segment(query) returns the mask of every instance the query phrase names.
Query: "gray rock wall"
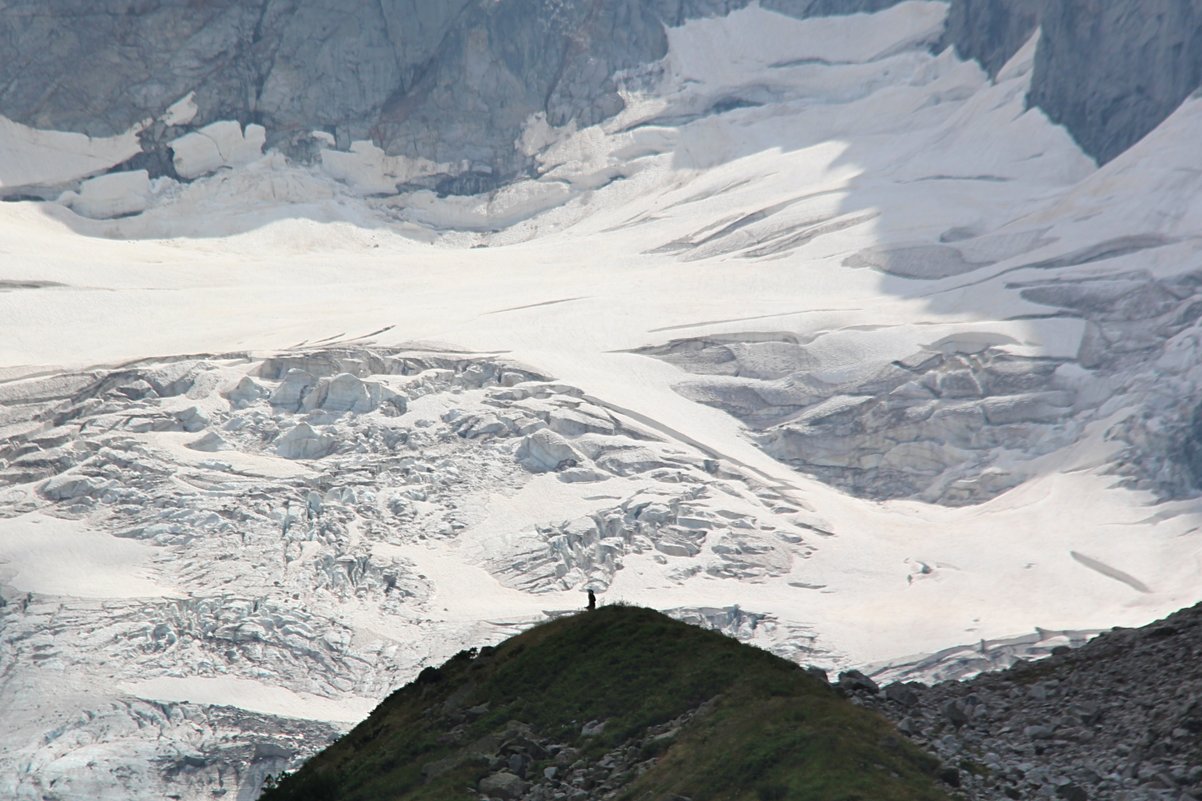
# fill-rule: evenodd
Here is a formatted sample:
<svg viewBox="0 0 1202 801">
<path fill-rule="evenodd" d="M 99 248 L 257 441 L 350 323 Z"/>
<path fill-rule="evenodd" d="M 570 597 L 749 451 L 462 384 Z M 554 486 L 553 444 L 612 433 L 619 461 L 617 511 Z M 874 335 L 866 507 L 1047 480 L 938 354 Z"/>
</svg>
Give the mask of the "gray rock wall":
<svg viewBox="0 0 1202 801">
<path fill-rule="evenodd" d="M 954 46 L 960 58 L 978 60 L 990 75 L 995 75 L 1030 37 L 1039 24 L 1041 13 L 1045 5 L 1044 0 L 954 0 L 949 10 L 945 34 L 941 46 Z"/>
<path fill-rule="evenodd" d="M 666 53 L 665 27 L 744 6 L 748 0 L 511 0 L 351 0 L 337 4 L 308 0 L 206 0 L 17 0 L 0 5 L 0 115 L 37 127 L 111 136 L 160 113 L 193 89 L 200 109 L 193 126 L 227 118 L 266 126 L 271 145 L 298 157 L 310 152 L 310 131 L 325 130 L 344 148 L 354 139 L 370 139 L 391 153 L 451 164 L 439 188 L 449 192 L 478 192 L 523 172 L 529 163 L 512 145 L 528 116 L 543 111 L 552 124 L 592 124 L 622 109 L 617 83 L 622 72 L 656 60 Z M 946 42 L 995 73 L 1043 20 L 1044 28 L 1031 98 L 1102 162 L 1112 158 L 1160 122 L 1202 79 L 1202 0 L 1068 0 L 1050 5 L 1037 0 L 952 0 Z M 898 0 L 765 0 L 765 6 L 797 17 L 878 10 Z M 159 123 L 142 134 L 144 154 L 129 165 L 171 175 L 166 143 L 185 131 Z"/>
<path fill-rule="evenodd" d="M 944 43 L 953 45 L 962 57 L 976 59 L 994 75 L 1041 24 L 1043 29 L 1036 57 L 1035 73 L 1029 97 L 1029 104 L 1040 108 L 1055 122 L 1064 125 L 1086 152 L 1103 164 L 1119 155 L 1158 125 L 1202 84 L 1202 0 L 1063 0 L 1051 4 L 1040 0 L 952 0 Z"/>
<path fill-rule="evenodd" d="M 451 174 L 464 174 L 441 188 L 451 192 L 480 190 L 521 172 L 527 164 L 513 144 L 528 116 L 541 111 L 557 126 L 573 119 L 588 126 L 622 109 L 615 74 L 661 58 L 667 50 L 665 28 L 695 17 L 727 13 L 748 0 L 614 0 L 610 3 L 551 0 L 353 0 L 337 4 L 308 0 L 185 2 L 181 0 L 22 0 L 0 6 L 0 115 L 37 127 L 111 136 L 161 112 L 193 89 L 199 110 L 194 127 L 223 118 L 265 125 L 271 145 L 303 156 L 311 130 L 327 130 L 343 148 L 356 139 L 371 139 L 388 152 L 454 164 Z M 767 6 L 799 16 L 880 9 L 897 0 L 771 0 Z M 171 174 L 164 144 L 184 131 L 157 123 L 142 134 L 146 155 L 132 165 Z"/>
<path fill-rule="evenodd" d="M 1202 83 L 1202 0 L 1143 0 L 1124 2 L 1098 2 L 1094 0 L 1069 0 L 1048 4 L 1043 17 L 1044 34 L 1036 60 L 1036 79 L 1030 93 L 1030 103 L 1044 109 L 1053 121 L 1065 125 L 1085 150 L 1102 162 L 1113 159 L 1153 129 Z"/>
</svg>

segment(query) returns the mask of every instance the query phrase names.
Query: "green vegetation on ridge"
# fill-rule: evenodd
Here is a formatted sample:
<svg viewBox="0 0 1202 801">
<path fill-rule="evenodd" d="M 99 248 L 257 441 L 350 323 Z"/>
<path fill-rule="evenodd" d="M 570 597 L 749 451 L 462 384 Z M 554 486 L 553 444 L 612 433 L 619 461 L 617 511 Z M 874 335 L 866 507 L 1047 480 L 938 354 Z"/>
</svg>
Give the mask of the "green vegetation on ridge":
<svg viewBox="0 0 1202 801">
<path fill-rule="evenodd" d="M 530 782 L 543 781 L 545 767 L 558 766 L 558 781 L 614 752 L 636 753 L 640 764 L 589 794 L 630 801 L 651 801 L 678 795 L 697 801 L 946 801 L 934 777 L 938 764 L 896 733 L 883 718 L 853 705 L 793 663 L 711 631 L 681 623 L 649 609 L 610 606 L 545 623 L 477 655 L 465 652 L 391 695 L 366 721 L 263 796 L 264 801 L 475 800 L 479 781 L 505 767 L 499 757 L 502 744 L 522 739 L 540 759 L 529 772 Z M 599 735 L 583 736 L 582 727 L 593 720 L 606 722 Z M 671 730 L 651 738 L 647 729 L 669 725 Z"/>
</svg>

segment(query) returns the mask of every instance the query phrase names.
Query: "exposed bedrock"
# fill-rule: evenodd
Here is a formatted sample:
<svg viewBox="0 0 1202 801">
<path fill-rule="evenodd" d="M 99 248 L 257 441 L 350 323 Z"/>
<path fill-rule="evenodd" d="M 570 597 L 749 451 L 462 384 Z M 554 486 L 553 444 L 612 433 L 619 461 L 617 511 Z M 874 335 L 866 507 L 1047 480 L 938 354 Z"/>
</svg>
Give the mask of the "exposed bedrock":
<svg viewBox="0 0 1202 801">
<path fill-rule="evenodd" d="M 959 56 L 966 59 L 976 59 L 992 76 L 996 74 L 1030 37 L 1038 27 L 1045 3 L 1041 0 L 956 0 L 950 8 L 942 46 L 954 45 Z"/>
<path fill-rule="evenodd" d="M 1098 3 L 1088 0 L 1048 3 L 1042 21 L 1044 33 L 1036 60 L 1037 77 L 1029 95 L 1030 103 L 1045 110 L 1052 121 L 1066 126 L 1086 151 L 1103 162 L 1114 158 L 1153 129 L 1202 83 L 1202 2 L 1198 0 L 1150 0 Z"/>
<path fill-rule="evenodd" d="M 1041 0 L 952 0 L 944 44 L 953 44 L 961 57 L 977 59 L 993 76 L 1040 25 L 1042 32 L 1037 52 L 1034 77 L 1028 98 L 1029 104 L 1043 109 L 1052 121 L 1065 126 L 1085 151 L 1102 163 L 1113 159 L 1153 129 L 1202 84 L 1202 3 L 1197 0 L 1124 0 L 1102 3 L 1080 0 L 1046 3 Z"/>
<path fill-rule="evenodd" d="M 480 0 L 358 0 L 333 5 L 312 0 L 265 0 L 261 2 L 161 3 L 156 0 L 107 0 L 97 3 L 59 0 L 10 4 L 0 11 L 0 42 L 8 56 L 0 66 L 0 114 L 34 127 L 108 136 L 123 132 L 141 121 L 160 118 L 169 106 L 195 90 L 196 115 L 182 123 L 157 122 L 141 133 L 145 152 L 132 165 L 174 175 L 168 144 L 187 132 L 221 119 L 265 126 L 269 144 L 298 157 L 314 152 L 313 130 L 327 132 L 343 150 L 356 140 L 371 140 L 391 155 L 405 155 L 445 165 L 440 191 L 474 194 L 524 171 L 527 157 L 513 146 L 530 116 L 541 111 L 552 125 L 589 125 L 611 116 L 624 107 L 617 91 L 624 72 L 662 58 L 668 45 L 664 29 L 694 17 L 725 14 L 748 0 L 628 0 L 600 3 L 525 0 L 497 3 Z M 800 16 L 877 10 L 897 0 L 770 0 L 765 6 Z"/>
<path fill-rule="evenodd" d="M 587 126 L 612 116 L 624 106 L 619 90 L 636 72 L 666 55 L 666 27 L 745 6 L 747 0 L 626 0 L 604 3 L 521 0 L 499 3 L 476 0 L 362 0 L 332 5 L 309 0 L 191 3 L 130 0 L 25 2 L 0 10 L 0 41 L 7 56 L 0 65 L 0 114 L 37 128 L 114 135 L 153 119 L 140 133 L 143 151 L 124 166 L 179 176 L 171 145 L 209 147 L 203 127 L 224 119 L 265 128 L 266 143 L 298 158 L 312 157 L 322 145 L 312 132 L 332 137 L 340 150 L 361 139 L 428 165 L 421 182 L 451 194 L 479 193 L 526 172 L 530 157 L 514 145 L 531 115 L 543 114 L 550 124 Z M 995 73 L 1043 21 L 1043 31 L 1030 98 L 1054 120 L 1064 123 L 1087 151 L 1102 161 L 1112 158 L 1163 120 L 1202 81 L 1202 7 L 1197 0 L 1121 0 L 1100 11 L 1084 0 L 1048 5 L 1030 0 L 952 0 L 945 42 Z M 796 17 L 878 10 L 897 0 L 765 0 L 764 6 Z M 164 113 L 192 91 L 195 112 Z"/>
</svg>

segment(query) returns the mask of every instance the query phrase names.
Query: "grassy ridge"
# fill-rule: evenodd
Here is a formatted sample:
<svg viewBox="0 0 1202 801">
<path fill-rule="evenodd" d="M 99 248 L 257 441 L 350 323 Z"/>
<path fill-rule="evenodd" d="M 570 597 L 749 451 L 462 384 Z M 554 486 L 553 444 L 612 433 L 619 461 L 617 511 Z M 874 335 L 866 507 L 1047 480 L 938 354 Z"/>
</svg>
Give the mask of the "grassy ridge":
<svg viewBox="0 0 1202 801">
<path fill-rule="evenodd" d="M 595 758 L 693 710 L 698 710 L 661 749 L 654 764 L 624 785 L 618 796 L 629 801 L 660 799 L 676 794 L 698 801 L 855 801 L 945 801 L 933 777 L 937 764 L 895 733 L 884 719 L 850 704 L 792 663 L 719 634 L 678 622 L 652 610 L 629 607 L 605 607 L 538 626 L 476 656 L 464 653 L 390 696 L 368 719 L 264 797 L 264 801 L 366 801 L 370 799 L 476 799 L 475 784 L 490 772 L 489 761 L 519 720 L 536 739 L 578 748 L 583 759 Z M 599 719 L 607 722 L 600 736 L 582 737 L 581 724 Z"/>
</svg>

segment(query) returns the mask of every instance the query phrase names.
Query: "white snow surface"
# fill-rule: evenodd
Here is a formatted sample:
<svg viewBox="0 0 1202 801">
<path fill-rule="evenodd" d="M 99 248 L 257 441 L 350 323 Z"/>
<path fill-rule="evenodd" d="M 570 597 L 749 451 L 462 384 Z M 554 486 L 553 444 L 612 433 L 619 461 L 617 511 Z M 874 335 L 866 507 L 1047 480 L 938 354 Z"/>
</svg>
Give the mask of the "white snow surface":
<svg viewBox="0 0 1202 801">
<path fill-rule="evenodd" d="M 309 721 L 348 725 L 423 667 L 583 604 L 583 592 L 664 609 L 824 668 L 873 665 L 886 676 L 947 676 L 1003 641 L 1007 652 L 1072 640 L 1072 632 L 1143 623 L 1199 599 L 1199 500 L 1157 493 L 1172 465 L 1124 474 L 1125 455 L 1162 435 L 1158 421 L 1186 417 L 1199 392 L 1202 334 L 1181 313 L 1202 260 L 1196 143 L 1202 134 L 1202 100 L 1190 100 L 1147 139 L 1101 170 L 1025 99 L 1034 42 L 992 81 L 974 64 L 929 51 L 947 10 L 941 2 L 907 2 L 874 15 L 797 21 L 756 7 L 669 31 L 670 55 L 630 85 L 623 114 L 595 128 L 554 130 L 536 118 L 522 145 L 536 151 L 541 174 L 483 197 L 439 198 L 424 192 L 384 196 L 411 167 L 360 146 L 311 169 L 258 153 L 258 133 L 228 130 L 240 156 L 179 141 L 195 183 L 155 182 L 140 215 L 91 220 L 58 203 L 0 204 L 0 439 L 13 443 L 0 464 L 0 656 L 8 666 L 0 679 L 0 796 L 42 798 L 208 798 L 217 787 L 254 799 L 263 776 L 319 749 L 330 732 Z M 96 143 L 54 141 L 92 166 Z M 1148 296 L 1145 316 L 1104 304 Z M 855 475 L 879 475 L 895 492 L 857 487 Z M 2 126 L 0 153 L 31 135 Z M 943 650 L 940 664 L 892 659 Z"/>
<path fill-rule="evenodd" d="M 34 514 L 0 520 L 0 571 L 8 575 L 3 584 L 19 592 L 87 598 L 129 598 L 173 595 L 171 588 L 162 586 L 155 581 L 152 564 L 156 549 L 135 541 L 120 539 L 105 532 L 89 530 L 81 522 Z"/>
<path fill-rule="evenodd" d="M 236 678 L 167 677 L 163 676 L 132 683 L 120 688 L 139 698 L 172 702 L 184 701 L 193 703 L 234 706 L 250 711 L 295 718 L 315 718 L 353 725 L 364 719 L 378 704 L 380 699 L 341 697 L 336 700 L 306 693 L 299 693 L 271 684 Z"/>
</svg>

